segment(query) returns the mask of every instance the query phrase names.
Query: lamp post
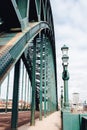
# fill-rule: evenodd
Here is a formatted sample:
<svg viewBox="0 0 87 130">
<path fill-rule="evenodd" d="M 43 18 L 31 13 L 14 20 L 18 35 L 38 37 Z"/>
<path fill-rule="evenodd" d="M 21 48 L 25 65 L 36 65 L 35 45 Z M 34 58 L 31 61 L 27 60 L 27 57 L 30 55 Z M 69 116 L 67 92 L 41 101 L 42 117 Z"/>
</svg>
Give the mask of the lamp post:
<svg viewBox="0 0 87 130">
<path fill-rule="evenodd" d="M 63 86 L 61 86 L 61 111 L 63 107 Z"/>
<path fill-rule="evenodd" d="M 63 69 L 62 78 L 64 81 L 64 109 L 69 110 L 69 104 L 68 91 L 68 82 L 69 78 L 68 67 L 68 58 L 69 60 L 68 54 L 68 50 L 69 48 L 65 45 L 61 48 L 62 54 L 62 61 Z"/>
</svg>

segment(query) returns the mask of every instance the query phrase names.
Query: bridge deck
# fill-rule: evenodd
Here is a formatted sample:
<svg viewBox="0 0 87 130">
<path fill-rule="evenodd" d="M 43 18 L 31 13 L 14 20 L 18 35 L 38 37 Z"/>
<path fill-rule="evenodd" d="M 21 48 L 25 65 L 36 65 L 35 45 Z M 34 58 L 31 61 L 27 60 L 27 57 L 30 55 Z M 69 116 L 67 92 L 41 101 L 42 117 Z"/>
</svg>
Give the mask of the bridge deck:
<svg viewBox="0 0 87 130">
<path fill-rule="evenodd" d="M 18 128 L 18 130 L 61 130 L 61 117 L 60 112 L 56 112 L 50 115 L 45 118 L 43 117 L 42 121 L 39 121 L 39 119 L 36 120 L 35 126 L 30 126 L 30 124 L 27 124 L 23 126 Z"/>
<path fill-rule="evenodd" d="M 0 130 L 10 130 L 11 128 L 11 112 L 7 112 L 9 113 L 0 113 Z M 31 116 L 31 112 L 29 111 L 20 111 L 18 114 L 18 127 L 23 125 L 29 122 L 30 122 Z M 39 118 L 39 113 L 37 110 L 35 113 L 35 119 L 38 118 Z"/>
</svg>

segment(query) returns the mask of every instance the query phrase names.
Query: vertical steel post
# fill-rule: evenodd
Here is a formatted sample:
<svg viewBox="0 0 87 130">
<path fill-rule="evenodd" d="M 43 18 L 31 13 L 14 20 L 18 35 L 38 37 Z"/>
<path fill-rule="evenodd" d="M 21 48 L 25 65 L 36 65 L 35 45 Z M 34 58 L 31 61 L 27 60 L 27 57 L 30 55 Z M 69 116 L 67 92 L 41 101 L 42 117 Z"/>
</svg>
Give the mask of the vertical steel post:
<svg viewBox="0 0 87 130">
<path fill-rule="evenodd" d="M 67 68 L 68 67 L 63 65 L 63 69 L 62 78 L 64 81 L 64 109 L 69 110 L 70 110 L 69 105 L 68 91 L 68 86 L 69 74 Z"/>
<path fill-rule="evenodd" d="M 45 70 L 44 75 L 44 117 L 46 117 L 46 113 L 47 103 L 47 94 L 46 96 L 47 88 L 47 81 L 46 77 L 47 79 L 46 75 L 47 69 L 46 64 L 47 60 L 46 55 L 47 51 L 46 53 L 46 42 L 44 40 L 45 44 L 44 42 L 45 50 L 44 51 L 45 55 L 44 53 L 44 58 L 45 62 L 44 60 L 45 64 L 44 62 L 45 66 L 44 65 L 45 69 L 44 72 Z M 45 38 L 45 37 L 44 36 L 44 38 Z"/>
<path fill-rule="evenodd" d="M 48 109 L 49 113 L 55 111 L 56 109 L 56 85 L 55 81 L 56 83 L 55 76 L 55 71 L 54 60 L 52 48 L 51 44 L 49 40 L 50 39 L 47 39 L 48 53 L 48 64 L 49 62 L 48 66 L 48 70 L 47 68 L 48 74 L 48 90 L 49 88 L 48 93 Z"/>
<path fill-rule="evenodd" d="M 23 108 L 23 94 L 24 82 L 24 65 L 23 63 L 22 74 L 22 84 L 21 97 L 21 111 Z"/>
<path fill-rule="evenodd" d="M 27 110 L 28 110 L 29 98 L 30 94 L 29 87 L 30 87 L 29 82 L 29 76 L 28 79 L 28 85 L 27 96 Z"/>
<path fill-rule="evenodd" d="M 63 107 L 63 87 L 61 85 L 61 111 Z"/>
<path fill-rule="evenodd" d="M 52 86 L 51 82 L 51 78 L 50 80 L 51 75 L 50 62 L 50 48 L 48 39 L 47 38 L 47 42 L 48 54 L 48 71 L 47 69 L 48 73 L 48 116 L 50 114 L 51 110 L 51 84 Z"/>
<path fill-rule="evenodd" d="M 46 117 L 46 107 L 47 109 L 46 104 L 46 97 L 47 99 L 46 92 L 47 91 L 46 88 L 47 90 L 46 83 L 46 55 L 45 57 L 45 76 L 44 80 L 45 84 L 44 91 L 44 117 Z"/>
<path fill-rule="evenodd" d="M 1 83 L 0 85 L 0 99 L 1 97 Z"/>
<path fill-rule="evenodd" d="M 62 78 L 64 81 L 64 109 L 69 110 L 69 104 L 68 91 L 68 86 L 69 74 L 66 66 L 63 66 L 64 70 L 63 71 Z"/>
<path fill-rule="evenodd" d="M 34 40 L 33 47 L 34 47 L 33 50 L 33 62 L 32 75 L 32 98 L 31 111 L 31 123 L 29 124 L 34 125 L 35 125 L 35 93 L 36 89 L 35 80 L 36 79 L 35 74 L 36 60 L 36 40 Z"/>
<path fill-rule="evenodd" d="M 8 104 L 8 100 L 9 88 L 9 84 L 10 74 L 9 72 L 7 82 L 7 86 L 6 99 L 6 107 L 5 111 L 7 114 Z"/>
<path fill-rule="evenodd" d="M 68 92 L 68 80 L 64 80 L 64 104 L 65 108 L 69 107 L 69 103 Z"/>
<path fill-rule="evenodd" d="M 48 58 L 49 60 L 48 56 L 49 58 L 49 50 L 48 43 L 48 39 L 46 37 L 46 56 L 47 54 L 46 59 L 46 78 L 47 84 L 46 82 L 47 88 L 47 94 L 46 92 L 47 99 L 46 103 L 47 107 L 47 112 L 46 112 L 48 116 L 49 112 L 49 88 L 50 90 L 49 81 L 49 63 Z"/>
<path fill-rule="evenodd" d="M 40 52 L 40 115 L 39 119 L 42 120 L 42 75 L 43 71 L 42 73 L 43 63 L 43 42 L 40 41 L 40 49 L 41 47 Z M 40 38 L 40 40 L 41 40 L 41 39 Z"/>
<path fill-rule="evenodd" d="M 17 130 L 18 114 L 18 103 L 19 89 L 19 84 L 20 70 L 20 58 L 15 65 L 14 79 L 14 83 L 13 94 L 13 98 L 12 111 L 11 124 L 11 130 Z"/>
<path fill-rule="evenodd" d="M 25 71 L 25 87 L 24 100 L 25 100 L 24 103 L 24 109 L 26 109 L 26 93 L 27 81 L 27 71 Z"/>
</svg>

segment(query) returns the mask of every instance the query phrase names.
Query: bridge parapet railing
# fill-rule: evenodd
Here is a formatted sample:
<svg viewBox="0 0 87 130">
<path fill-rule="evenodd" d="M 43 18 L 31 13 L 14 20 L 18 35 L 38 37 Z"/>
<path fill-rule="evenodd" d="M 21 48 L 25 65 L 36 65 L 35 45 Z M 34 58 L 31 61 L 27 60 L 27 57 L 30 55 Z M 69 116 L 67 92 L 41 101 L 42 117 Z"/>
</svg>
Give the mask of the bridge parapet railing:
<svg viewBox="0 0 87 130">
<path fill-rule="evenodd" d="M 83 116 L 82 119 L 81 130 L 87 130 L 87 116 Z"/>
</svg>

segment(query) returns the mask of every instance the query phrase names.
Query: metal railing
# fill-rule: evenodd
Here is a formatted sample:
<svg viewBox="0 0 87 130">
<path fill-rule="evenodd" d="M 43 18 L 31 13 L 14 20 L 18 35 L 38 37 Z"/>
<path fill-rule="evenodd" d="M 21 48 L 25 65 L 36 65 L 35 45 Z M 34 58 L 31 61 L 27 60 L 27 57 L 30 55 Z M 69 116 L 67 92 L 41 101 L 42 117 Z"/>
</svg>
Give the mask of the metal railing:
<svg viewBox="0 0 87 130">
<path fill-rule="evenodd" d="M 81 130 L 87 130 L 87 116 L 85 116 L 83 117 L 82 118 Z"/>
</svg>

